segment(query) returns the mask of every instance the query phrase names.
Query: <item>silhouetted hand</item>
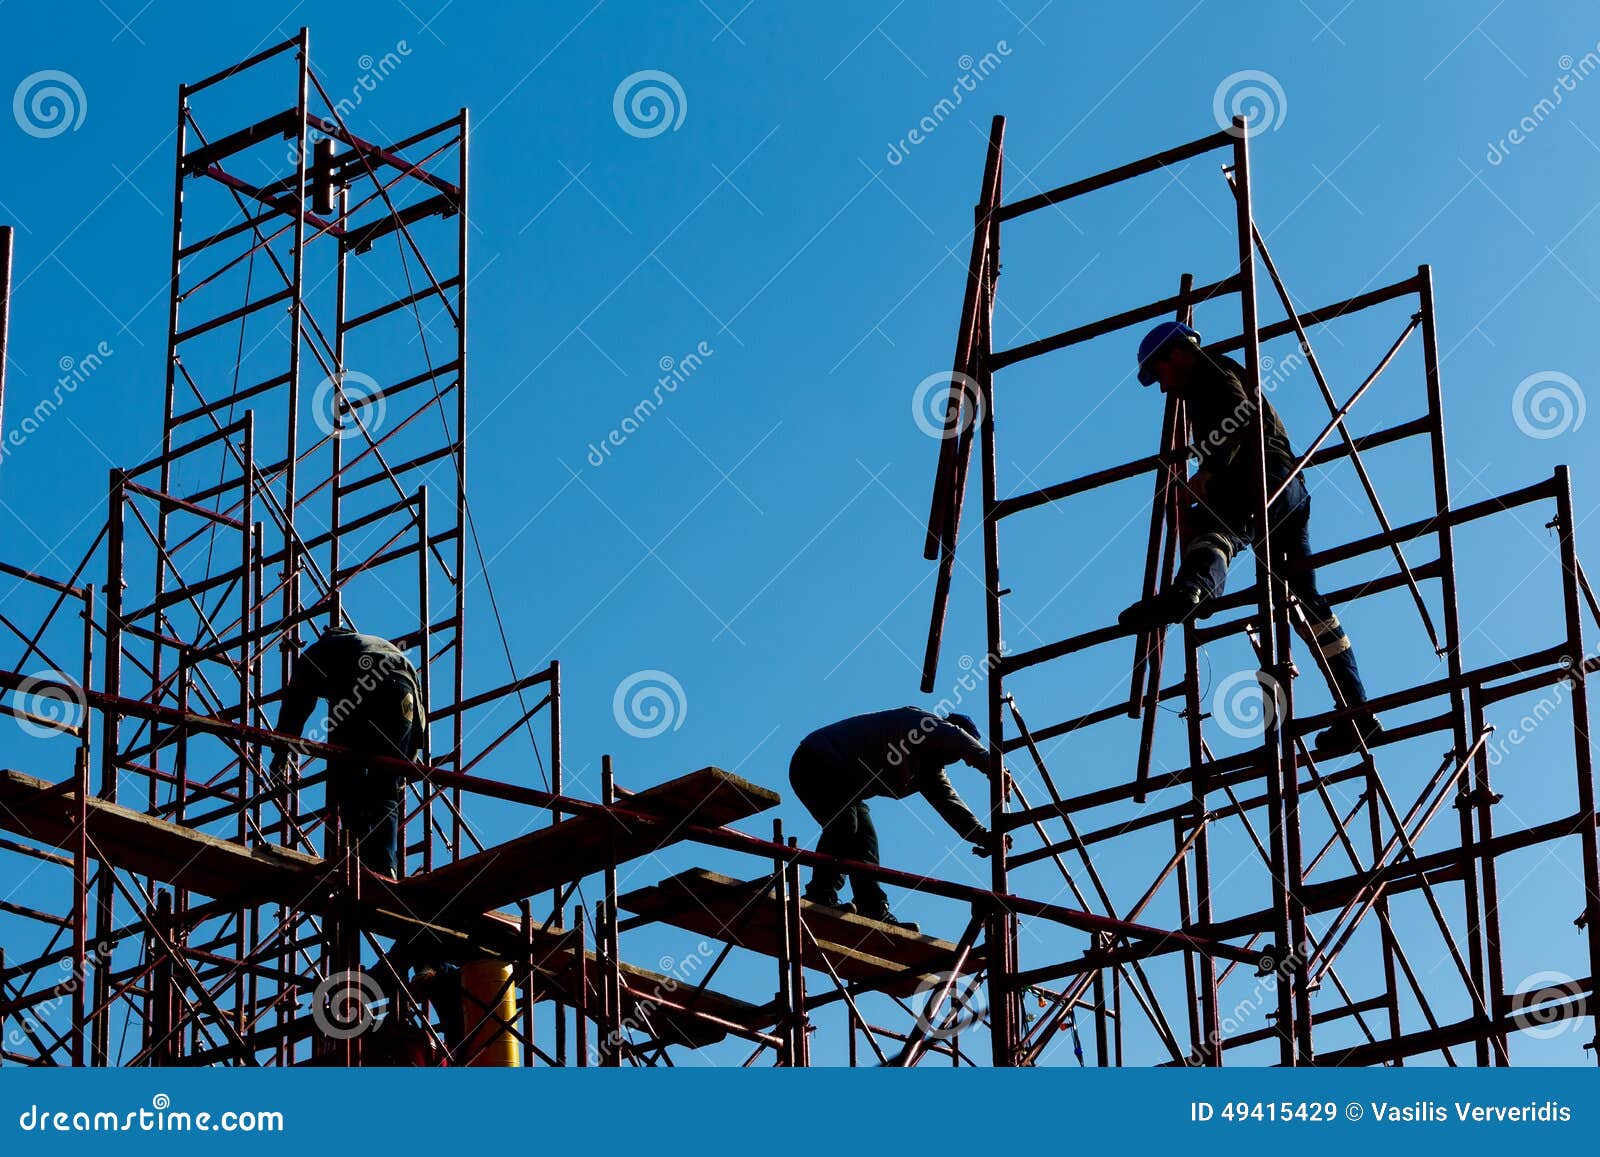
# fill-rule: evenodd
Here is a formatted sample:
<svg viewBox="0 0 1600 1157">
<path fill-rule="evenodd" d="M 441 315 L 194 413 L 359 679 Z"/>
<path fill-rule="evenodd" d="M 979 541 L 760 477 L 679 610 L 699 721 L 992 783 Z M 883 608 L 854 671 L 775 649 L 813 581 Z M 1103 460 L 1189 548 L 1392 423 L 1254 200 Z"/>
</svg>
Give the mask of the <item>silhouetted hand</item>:
<svg viewBox="0 0 1600 1157">
<path fill-rule="evenodd" d="M 265 779 L 269 790 L 278 790 L 287 784 L 290 774 L 297 769 L 297 762 L 293 753 L 286 749 L 280 749 L 275 752 Z"/>
</svg>

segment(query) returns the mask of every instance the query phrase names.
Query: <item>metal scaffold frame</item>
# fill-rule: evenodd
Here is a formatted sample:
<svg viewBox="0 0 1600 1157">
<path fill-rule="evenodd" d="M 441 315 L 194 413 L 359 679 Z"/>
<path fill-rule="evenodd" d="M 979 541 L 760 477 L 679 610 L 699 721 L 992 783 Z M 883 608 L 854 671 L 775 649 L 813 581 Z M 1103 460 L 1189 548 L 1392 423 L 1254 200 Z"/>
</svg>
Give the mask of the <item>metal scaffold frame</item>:
<svg viewBox="0 0 1600 1157">
<path fill-rule="evenodd" d="M 1585 894 L 1578 898 L 1590 972 L 1561 993 L 1542 993 L 1539 1017 L 1592 1017 L 1593 978 L 1600 974 L 1600 895 L 1588 716 L 1582 608 L 1600 614 L 1577 559 L 1568 471 L 1510 493 L 1452 509 L 1431 270 L 1310 311 L 1295 308 L 1251 212 L 1250 129 L 1243 117 L 1210 136 L 1026 198 L 1004 202 L 1004 118 L 994 118 L 982 182 L 925 547 L 938 565 L 921 689 L 934 690 L 973 442 L 980 455 L 988 679 L 993 891 L 1007 894 L 1012 868 L 1052 858 L 1085 908 L 1118 916 L 1088 848 L 1168 823 L 1177 849 L 1125 917 L 1134 918 L 1170 878 L 1177 883 L 1183 931 L 1222 942 L 1245 936 L 1277 983 L 1274 1026 L 1228 1038 L 1220 1019 L 1216 956 L 1189 952 L 1181 995 L 1158 993 L 1144 974 L 1105 968 L 1119 950 L 1109 939 L 1081 961 L 1021 969 L 1014 920 L 993 926 L 989 976 L 994 1064 L 1032 1063 L 1053 1031 L 1093 995 L 1102 1064 L 1122 1055 L 1124 988 L 1138 1001 L 1176 1064 L 1221 1064 L 1226 1050 L 1276 1036 L 1280 1064 L 1398 1063 L 1417 1054 L 1469 1044 L 1478 1065 L 1510 1063 L 1506 1036 L 1530 1016 L 1505 990 L 1496 861 L 1509 852 L 1562 840 L 1576 842 Z M 1355 709 L 1296 715 L 1289 644 L 1296 610 L 1264 533 L 1253 586 L 1209 603 L 1210 622 L 1184 624 L 1182 676 L 1163 686 L 1164 633 L 1106 626 L 1013 654 L 1005 649 L 999 533 L 1002 520 L 1146 475 L 1155 475 L 1142 594 L 1151 596 L 1175 574 L 1180 490 L 1191 454 L 1183 404 L 1169 395 L 1157 454 L 1034 491 L 1001 497 L 997 473 L 996 375 L 1009 366 L 1166 318 L 1190 321 L 1195 306 L 1233 296 L 1239 301 L 1239 333 L 1206 348 L 1240 356 L 1253 397 L 1246 444 L 1255 450 L 1253 520 L 1270 532 L 1262 418 L 1261 345 L 1294 336 L 1329 409 L 1329 422 L 1295 466 L 1297 472 L 1348 460 L 1356 471 L 1382 531 L 1314 554 L 1313 566 L 1391 553 L 1396 571 L 1326 595 L 1335 604 L 1406 587 L 1446 671 L 1441 678 L 1373 699 L 1375 712 L 1438 702 L 1438 713 L 1385 732 L 1383 746 L 1445 732 L 1452 748 L 1404 816 L 1365 743 L 1358 768 L 1325 774 L 1312 759 L 1306 737 Z M 994 349 L 992 327 L 1004 223 L 1218 151 L 1234 198 L 1238 266 L 1217 281 L 1199 286 L 1185 273 L 1177 294 L 1008 349 Z M 1565 634 L 1536 650 L 1474 669 L 1464 666 L 1452 535 L 1457 527 L 1542 503 L 1558 535 Z M 1495 832 L 1486 713 L 1495 703 L 1558 684 L 1569 688 L 1575 776 L 1575 809 L 1562 819 L 1510 833 Z M 1007 684 L 1018 672 L 1133 637 L 1130 693 L 1108 706 L 1030 731 Z M 1256 655 L 1266 709 L 1258 748 L 1214 758 L 1203 731 L 1200 656 L 1206 644 L 1243 635 Z M 1411 317 L 1377 366 L 1346 401 L 1336 400 L 1311 348 L 1309 330 L 1391 302 L 1410 303 Z M 1039 744 L 1130 715 L 1140 721 L 1139 747 L 1128 779 L 1073 797 L 1058 791 Z M 1440 1024 L 1389 914 L 1391 898 L 1421 891 L 1471 1006 L 1470 1016 Z M 1358 438 L 1344 420 L 1414 332 L 1421 332 L 1427 413 Z M 1361 458 L 1365 450 L 1424 439 L 1433 483 L 1429 517 L 1393 527 Z M 1265 869 L 1262 910 L 1226 920 L 1213 913 L 1211 828 L 1228 817 L 1241 821 Z M 1359 1000 L 1341 984 L 1332 964 L 1369 912 L 1381 926 L 1383 994 Z M 1154 775 L 1152 761 L 1158 713 L 1171 699 L 1182 703 L 1188 766 Z M 1459 848 L 1421 856 L 1415 840 L 1448 801 L 1459 811 Z M 1065 978 L 1071 982 L 1032 1031 L 1022 1032 L 1018 999 L 1034 985 Z M 1367 1040 L 1362 1045 L 1317 1052 L 1314 1025 L 1354 1018 Z M 1029 806 L 1004 761 L 1022 750 L 1049 791 L 1050 801 Z M 1334 834 L 1311 854 L 1302 845 L 1302 808 L 1326 807 Z M 1265 268 L 1285 318 L 1263 326 L 1257 315 L 1258 272 Z M 1095 830 L 1079 827 L 1096 808 L 1162 802 Z M 1362 784 L 1361 802 L 1347 814 L 1336 812 L 1328 787 L 1347 779 Z M 999 834 L 1036 827 L 1045 846 L 1011 857 Z M 1084 896 L 1060 857 L 1076 852 L 1093 884 L 1096 904 Z M 1337 987 L 1343 1003 L 1313 1014 L 1310 997 L 1326 978 Z M 1349 861 L 1349 876 L 1309 878 L 1336 851 Z M 1439 897 L 1447 882 L 1465 931 L 1461 947 Z M 1432 540 L 1438 558 L 1414 567 L 1403 548 Z M 1418 584 L 1438 583 L 1442 638 Z M 1402 1002 L 1416 1002 L 1427 1027 L 1403 1029 Z M 1189 1041 L 1179 1040 L 1164 1009 L 1185 1011 Z M 1338 916 L 1315 936 L 1310 923 L 1330 911 Z M 1066 838 L 1051 839 L 1046 823 L 1062 823 Z M 1381 1031 L 1369 1028 L 1367 1014 L 1382 1014 Z"/>
<path fill-rule="evenodd" d="M 1274 1037 L 1284 1063 L 1381 1063 L 1470 1043 L 1477 1064 L 1505 1063 L 1516 1018 L 1502 976 L 1496 866 L 1503 853 L 1579 836 L 1592 978 L 1600 929 L 1581 608 L 1600 613 L 1577 561 L 1567 474 L 1465 508 L 1450 507 L 1430 273 L 1297 314 L 1252 222 L 1246 125 L 1021 201 L 1003 202 L 1003 120 L 995 120 L 982 184 L 928 538 L 939 567 L 923 689 L 932 691 L 973 442 L 982 461 L 992 876 L 983 888 L 802 850 L 777 820 L 766 839 L 732 826 L 779 804 L 777 794 L 712 766 L 631 792 L 602 757 L 598 799 L 579 799 L 563 782 L 561 667 L 556 662 L 519 677 L 475 538 L 466 493 L 467 112 L 385 145 L 356 134 L 312 67 L 304 32 L 180 91 L 162 442 L 156 457 L 111 475 L 107 524 L 65 581 L 0 563 L 38 616 L 0 615 L 22 652 L 0 670 L 0 710 L 42 736 L 39 761 L 71 746 L 64 779 L 0 770 L 0 862 L 42 875 L 39 895 L 68 897 L 55 909 L 0 901 L 0 1064 L 272 1065 L 393 1063 L 371 1033 L 330 1031 L 322 1012 L 372 982 L 427 1045 L 410 1063 L 480 1064 L 507 1045 L 528 1065 L 672 1065 L 675 1053 L 726 1043 L 783 1067 L 811 1064 L 822 1013 L 837 1005 L 849 1064 L 978 1063 L 964 1031 L 986 1029 L 994 1065 L 1042 1064 L 1051 1042 L 1092 1016 L 1098 1064 L 1123 1062 L 1127 999 L 1139 1006 L 1174 1063 L 1221 1064 L 1227 1049 Z M 1156 455 L 1028 494 L 999 496 L 994 377 L 1001 368 L 1233 294 L 1241 301 L 1241 333 L 1227 341 L 1257 379 L 1262 341 L 1297 336 L 1333 417 L 1300 465 L 1354 464 L 1383 532 L 1321 552 L 1320 563 L 1391 553 L 1398 571 L 1329 596 L 1336 602 L 1407 587 L 1446 666 L 1444 677 L 1377 699 L 1378 710 L 1438 703 L 1438 713 L 1386 733 L 1385 744 L 1448 732 L 1453 749 L 1414 800 L 1395 800 L 1370 755 L 1357 768 L 1323 774 L 1309 759 L 1303 737 L 1338 714 L 1295 715 L 1288 656 L 1292 606 L 1280 578 L 1261 562 L 1252 588 L 1218 601 L 1223 618 L 1183 630 L 1184 675 L 1163 686 L 1164 637 L 1138 636 L 1126 700 L 1031 731 L 1008 684 L 1018 672 L 1131 635 L 1108 627 L 1012 655 L 1001 648 L 1000 520 L 1153 473 L 1145 594 L 1172 575 L 1186 438 L 1182 405 L 1169 403 Z M 1238 271 L 1208 286 L 1184 277 L 1176 296 L 1006 351 L 992 348 L 1001 223 L 1215 150 L 1229 151 L 1240 241 Z M 406 778 L 398 879 L 365 870 L 325 801 L 326 761 L 355 754 L 308 737 L 305 770 L 285 783 L 263 777 L 260 750 L 277 742 L 270 715 L 311 625 L 344 622 L 385 635 L 418 655 L 431 742 L 418 763 L 362 757 Z M 1554 507 L 1566 634 L 1530 654 L 1468 669 L 1461 658 L 1452 537 L 1454 528 L 1537 503 Z M 1576 814 L 1515 832 L 1496 832 L 1484 738 L 1497 703 L 1557 684 L 1570 689 L 1577 767 Z M 1257 750 L 1214 758 L 1205 738 L 1197 660 L 1207 643 L 1244 636 L 1286 697 Z M 799 872 L 821 865 L 924 894 L 963 913 L 962 932 L 949 942 L 804 901 Z M 1402 336 L 1350 401 L 1338 405 L 1310 350 L 1309 329 L 1396 300 L 1416 305 Z M 1107 787 L 1064 796 L 1040 745 L 1120 716 L 1138 719 L 1142 738 L 1130 775 Z M 1425 895 L 1476 1005 L 1465 1021 L 1439 1021 L 1391 918 L 1391 898 Z M 1342 421 L 1412 333 L 1422 335 L 1426 415 L 1355 438 Z M 1362 464 L 1362 451 L 1421 437 L 1430 450 L 1434 513 L 1392 527 Z M 405 963 L 422 959 L 504 966 L 465 1016 L 463 1041 L 447 1051 Z M 1214 913 L 1212 829 L 1238 820 L 1267 870 L 1260 911 Z M 464 589 L 475 556 L 513 678 L 486 691 L 467 690 Z M 1138 900 L 1115 899 L 1091 847 L 1169 825 L 1174 847 Z M 1241 964 L 1279 976 L 1274 1025 L 1223 1037 L 1217 993 Z M 620 894 L 618 866 L 691 844 L 751 869 L 747 879 L 695 868 Z M 1380 926 L 1384 992 L 1358 1000 L 1333 965 L 1369 913 Z M 1303 795 L 1333 811 L 1330 786 L 1361 783 L 1363 798 L 1311 856 L 1300 845 Z M 662 973 L 628 964 L 623 945 L 647 929 L 702 938 Z M 1172 700 L 1183 704 L 1189 766 L 1164 772 L 1152 763 L 1157 710 Z M 776 983 L 746 1000 L 712 988 L 735 951 L 764 958 Z M 1022 961 L 1023 921 L 1085 937 L 1082 955 Z M 234 91 L 293 95 L 238 128 L 199 107 Z M 1047 860 L 1062 872 L 1072 905 L 1016 893 L 1012 872 Z M 486 847 L 471 812 L 487 804 L 526 812 L 521 835 Z M 1422 853 L 1415 841 L 1455 793 L 1460 846 Z M 1361 1023 L 1366 1045 L 1316 1052 L 1313 1026 L 1347 1017 Z M 1265 327 L 1256 320 L 1256 251 L 1289 315 Z M 1589 1016 L 1587 981 L 1538 1009 L 1550 1017 Z M 1024 751 L 1050 798 L 1031 803 L 1005 759 Z M 1438 895 L 1459 883 L 1468 932 L 1458 948 Z M 1131 821 L 1090 822 L 1099 807 L 1158 799 Z M 1146 913 L 1170 882 L 1181 918 L 1162 927 Z M 1182 997 L 1157 990 L 1154 961 L 1181 965 Z M 1314 1014 L 1310 996 L 1325 977 L 1346 1003 Z M 1313 875 L 1336 850 L 1351 862 L 1346 876 Z M 1436 542 L 1438 559 L 1413 566 L 1403 547 Z M 1405 1002 L 1424 1010 L 1426 1029 L 1404 1029 Z M 1439 630 L 1420 584 L 1440 585 Z M 1008 837 L 1028 829 L 1040 844 L 1012 853 Z M 0 229 L 8 292 L 12 236 Z"/>
<path fill-rule="evenodd" d="M 311 66 L 308 31 L 179 90 L 162 450 L 152 460 L 111 474 L 108 522 L 71 582 L 104 550 L 103 614 L 95 614 L 92 590 L 7 568 L 7 574 L 85 601 L 82 681 L 57 690 L 83 707 L 74 795 L 84 813 L 98 800 L 234 841 L 338 854 L 319 790 L 325 772 L 274 785 L 263 774 L 256 744 L 311 623 L 352 623 L 378 590 L 413 609 L 413 624 L 384 624 L 398 646 L 416 650 L 431 725 L 429 763 L 443 772 L 466 773 L 542 713 L 548 720 L 546 786 L 561 791 L 559 664 L 468 697 L 465 685 L 466 493 L 467 111 L 385 146 L 359 136 Z M 87 844 L 76 850 L 72 935 L 75 1031 L 62 1035 L 75 1062 L 110 1063 L 111 1013 L 118 1007 L 143 1026 L 142 1063 L 203 1053 L 196 1040 L 210 1036 L 216 1057 L 272 1051 L 280 1064 L 295 1060 L 308 1032 L 303 996 L 360 942 L 293 904 L 192 904 L 189 888 L 153 891 L 158 877 L 118 879 L 117 865 Z M 464 819 L 460 789 L 418 779 L 402 812 L 402 855 L 421 872 L 482 846 Z M 510 699 L 518 705 L 512 724 L 469 752 L 473 718 Z M 225 123 L 277 82 L 289 106 L 237 129 Z M 404 290 L 361 268 L 381 245 L 394 246 Z M 382 383 L 360 369 L 400 345 L 417 360 L 408 373 L 386 368 Z M 32 982 L 56 951 L 54 940 L 41 958 L 5 969 L 7 982 Z M 56 602 L 21 657 L 25 664 L 62 604 Z M 255 381 L 241 375 L 276 352 L 276 362 Z M 95 679 L 93 645 L 103 639 L 103 680 Z M 157 987 L 143 979 L 162 970 L 180 979 Z M 289 174 L 262 180 L 252 174 L 288 165 Z M 210 118 L 198 106 L 214 98 L 224 111 Z"/>
</svg>

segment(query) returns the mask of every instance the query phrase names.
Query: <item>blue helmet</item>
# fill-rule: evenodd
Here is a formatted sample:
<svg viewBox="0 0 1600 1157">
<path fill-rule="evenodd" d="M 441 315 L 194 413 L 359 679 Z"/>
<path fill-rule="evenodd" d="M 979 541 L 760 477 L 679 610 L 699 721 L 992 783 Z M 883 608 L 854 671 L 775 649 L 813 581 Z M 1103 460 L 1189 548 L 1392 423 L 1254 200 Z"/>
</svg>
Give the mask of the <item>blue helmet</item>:
<svg viewBox="0 0 1600 1157">
<path fill-rule="evenodd" d="M 974 720 L 966 714 L 952 712 L 945 717 L 946 721 L 953 724 L 976 740 L 981 740 L 980 732 Z"/>
<path fill-rule="evenodd" d="M 1200 341 L 1200 334 L 1193 328 L 1178 321 L 1165 321 L 1154 326 L 1142 339 L 1138 348 L 1138 379 L 1141 385 L 1148 386 L 1155 382 L 1156 378 L 1149 364 L 1154 355 L 1171 341 L 1180 337 L 1191 341 L 1198 345 Z"/>
</svg>

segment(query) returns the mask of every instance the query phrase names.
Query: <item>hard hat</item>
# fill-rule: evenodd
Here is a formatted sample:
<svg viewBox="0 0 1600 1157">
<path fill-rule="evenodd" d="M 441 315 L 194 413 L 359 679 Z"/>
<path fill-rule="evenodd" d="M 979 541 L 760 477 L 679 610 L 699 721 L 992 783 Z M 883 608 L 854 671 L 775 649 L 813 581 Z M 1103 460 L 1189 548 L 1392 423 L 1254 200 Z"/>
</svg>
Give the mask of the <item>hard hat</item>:
<svg viewBox="0 0 1600 1157">
<path fill-rule="evenodd" d="M 1201 335 L 1193 328 L 1178 321 L 1165 321 L 1153 327 L 1140 342 L 1138 349 L 1138 379 L 1141 385 L 1148 386 L 1155 382 L 1156 378 L 1149 364 L 1154 355 L 1170 341 L 1180 337 L 1199 344 Z"/>
<path fill-rule="evenodd" d="M 946 720 L 959 728 L 975 739 L 981 739 L 979 730 L 974 720 L 966 714 L 951 712 L 946 716 Z"/>
</svg>

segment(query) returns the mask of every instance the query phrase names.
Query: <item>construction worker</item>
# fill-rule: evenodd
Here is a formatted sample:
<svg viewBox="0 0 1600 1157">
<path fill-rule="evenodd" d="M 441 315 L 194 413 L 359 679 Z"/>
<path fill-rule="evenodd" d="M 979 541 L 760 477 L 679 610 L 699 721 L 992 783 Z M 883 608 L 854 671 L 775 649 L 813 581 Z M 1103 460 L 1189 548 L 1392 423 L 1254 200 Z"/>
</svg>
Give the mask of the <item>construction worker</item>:
<svg viewBox="0 0 1600 1157">
<path fill-rule="evenodd" d="M 1121 625 L 1152 630 L 1206 614 L 1205 604 L 1222 593 L 1231 561 L 1248 544 L 1260 544 L 1254 525 L 1255 457 L 1249 439 L 1254 401 L 1243 366 L 1203 348 L 1197 331 L 1174 320 L 1152 327 L 1138 348 L 1138 379 L 1143 386 L 1155 383 L 1184 401 L 1200 466 L 1187 483 L 1193 501 L 1181 521 L 1182 561 L 1171 587 L 1126 609 L 1119 618 Z M 1283 576 L 1304 617 L 1294 623 L 1304 639 L 1325 659 L 1335 699 L 1352 708 L 1367 702 L 1352 646 L 1332 608 L 1317 588 L 1308 533 L 1310 498 L 1302 477 L 1296 474 L 1269 509 L 1272 545 L 1284 568 Z M 1316 736 L 1313 750 L 1319 756 L 1345 755 L 1379 739 L 1383 727 L 1369 710 L 1342 718 Z M 1296 458 L 1278 413 L 1262 398 L 1267 494 L 1275 492 L 1294 469 Z"/>
<path fill-rule="evenodd" d="M 380 755 L 415 762 L 423 751 L 426 727 L 418 673 L 402 651 L 386 639 L 338 626 L 330 628 L 299 656 L 281 700 L 277 731 L 283 735 L 300 736 L 319 699 L 327 699 L 329 710 L 316 739 L 353 750 L 350 758 L 330 761 L 327 788 L 328 804 L 356 845 L 362 863 L 371 870 L 391 877 L 397 875 L 399 818 L 405 779 L 395 768 L 368 765 L 361 756 Z M 298 754 L 287 744 L 276 747 L 270 773 L 275 784 L 283 783 Z"/>
<path fill-rule="evenodd" d="M 817 852 L 874 865 L 879 864 L 879 845 L 866 799 L 880 795 L 900 799 L 919 792 L 960 837 L 974 845 L 974 854 L 987 855 L 988 833 L 951 784 L 943 768 L 959 761 L 986 772 L 988 755 L 975 724 L 968 716 L 952 713 L 946 719 L 917 707 L 909 706 L 850 717 L 811 732 L 792 755 L 789 780 L 797 796 L 822 829 Z M 833 868 L 816 867 L 804 897 L 808 900 L 916 932 L 917 924 L 898 920 L 890 913 L 886 894 L 875 878 L 851 875 L 852 903 L 841 902 L 839 894 L 846 874 Z"/>
</svg>

